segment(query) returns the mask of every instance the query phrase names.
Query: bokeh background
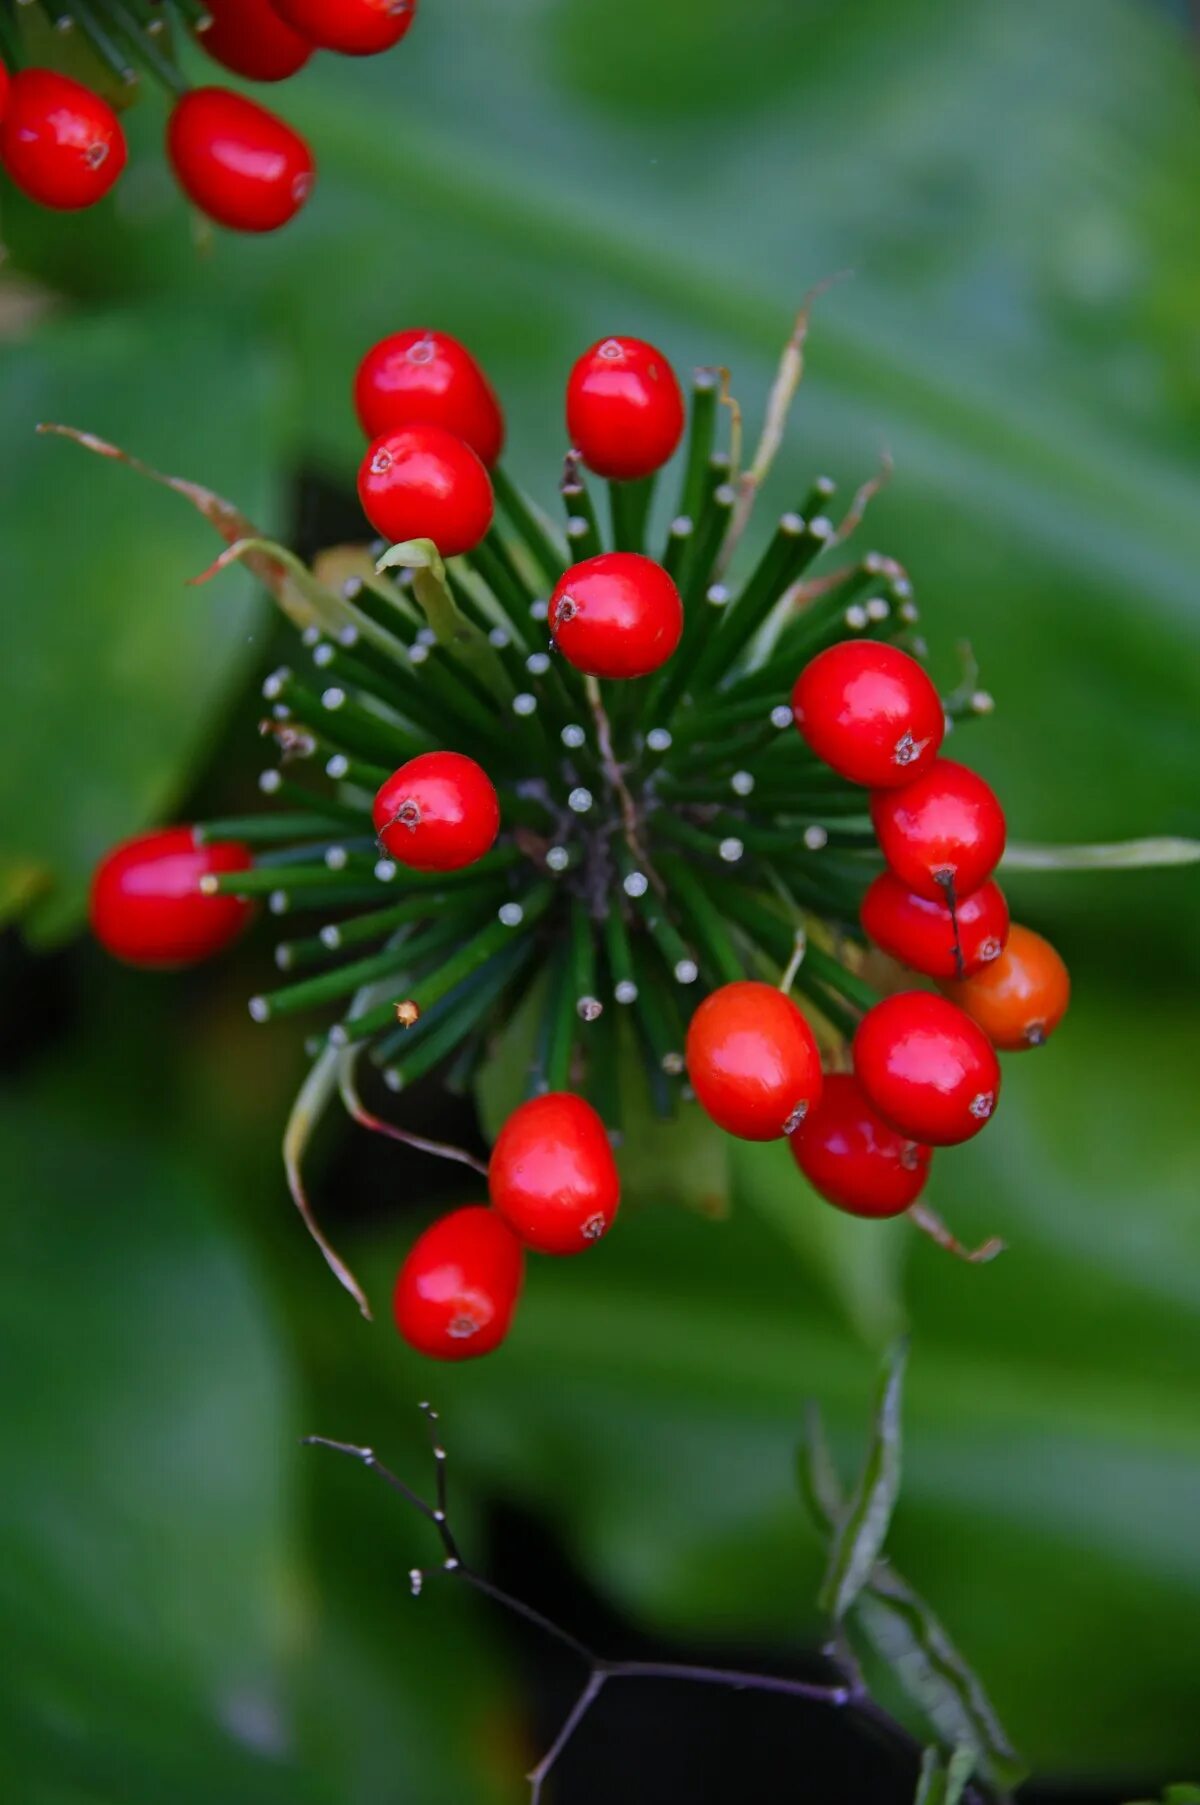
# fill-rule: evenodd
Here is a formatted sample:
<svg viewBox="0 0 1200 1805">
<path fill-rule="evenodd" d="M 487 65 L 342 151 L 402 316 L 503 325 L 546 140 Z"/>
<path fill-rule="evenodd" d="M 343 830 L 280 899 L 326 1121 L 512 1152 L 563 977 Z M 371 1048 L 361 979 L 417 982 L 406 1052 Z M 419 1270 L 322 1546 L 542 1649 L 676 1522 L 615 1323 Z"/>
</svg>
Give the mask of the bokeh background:
<svg viewBox="0 0 1200 1805">
<path fill-rule="evenodd" d="M 363 1472 L 298 1448 L 309 1429 L 371 1443 L 416 1481 L 425 1474 L 414 1400 L 431 1390 L 442 1407 L 463 1536 L 525 1591 L 620 1647 L 731 1653 L 785 1666 L 814 1641 L 819 1552 L 796 1503 L 792 1461 L 805 1397 L 821 1400 L 845 1462 L 857 1451 L 879 1348 L 903 1321 L 915 1330 L 895 1555 L 968 1652 L 1049 1796 L 1119 1800 L 1200 1771 L 1200 1207 L 1197 1197 L 1194 872 L 1011 879 L 1014 909 L 1062 945 L 1078 986 L 1069 1024 L 1045 1054 L 1010 1063 L 997 1128 L 940 1164 L 935 1201 L 967 1239 L 999 1230 L 1012 1249 L 988 1270 L 958 1268 L 899 1224 L 857 1225 L 818 1206 L 774 1152 L 722 1159 L 689 1125 L 628 1164 L 623 1232 L 584 1262 L 538 1265 L 509 1349 L 481 1366 L 430 1374 L 332 1284 L 286 1203 L 277 1140 L 304 1058 L 293 1030 L 252 1026 L 243 1002 L 271 973 L 265 929 L 222 965 L 168 981 L 112 968 L 78 935 L 89 867 L 113 839 L 150 823 L 244 806 L 255 796 L 257 687 L 281 646 L 265 605 L 236 573 L 189 591 L 215 548 L 181 503 L 32 429 L 63 418 L 218 489 L 304 549 L 357 531 L 349 374 L 365 345 L 398 324 L 438 323 L 469 340 L 506 398 L 514 472 L 552 502 L 565 373 L 579 348 L 611 329 L 659 341 L 679 367 L 724 361 L 753 411 L 801 293 L 836 270 L 854 273 L 820 300 L 778 496 L 789 503 L 819 468 L 853 486 L 890 450 L 897 468 L 866 535 L 912 568 L 939 676 L 968 636 L 999 705 L 966 752 L 1000 788 L 1021 839 L 1197 832 L 1200 339 L 1200 144 L 1193 45 L 1182 10 L 1147 0 L 428 0 L 401 50 L 364 66 L 321 57 L 276 100 L 317 146 L 321 185 L 305 215 L 277 239 L 201 244 L 164 171 L 154 102 L 131 114 L 132 165 L 114 203 L 77 219 L 36 215 L 4 191 L 0 358 L 2 1044 L 0 1342 L 8 1421 L 0 1446 L 0 1597 L 7 1622 L 0 1775 L 22 1805 L 296 1805 L 508 1801 L 576 1676 L 451 1586 L 409 1598 L 407 1568 L 433 1554 L 423 1525 Z M 795 1708 L 673 1695 L 611 1697 L 562 1770 L 562 1800 L 725 1800 L 759 1789 L 815 1800 L 910 1798 L 911 1782 Z M 403 1249 L 447 1187 L 446 1171 L 330 1127 L 313 1170 L 324 1215 L 381 1300 Z M 427 1123 L 455 1108 L 427 1087 L 404 1104 Z"/>
</svg>

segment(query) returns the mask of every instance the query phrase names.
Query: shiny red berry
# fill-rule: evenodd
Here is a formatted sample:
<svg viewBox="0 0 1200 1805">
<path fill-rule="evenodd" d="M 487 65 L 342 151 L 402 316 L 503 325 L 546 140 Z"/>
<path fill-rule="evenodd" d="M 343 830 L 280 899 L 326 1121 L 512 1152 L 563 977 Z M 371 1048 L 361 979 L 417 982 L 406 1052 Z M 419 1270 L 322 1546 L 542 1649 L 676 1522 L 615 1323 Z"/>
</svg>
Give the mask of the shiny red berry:
<svg viewBox="0 0 1200 1805">
<path fill-rule="evenodd" d="M 487 535 L 495 509 L 490 479 L 478 455 L 462 440 L 438 425 L 415 425 L 384 433 L 371 444 L 359 469 L 358 487 L 361 504 L 374 530 L 392 543 L 424 538 L 432 540 L 443 557 L 452 557 L 473 549 Z"/>
<path fill-rule="evenodd" d="M 972 770 L 952 761 L 939 758 L 921 775 L 901 788 L 876 791 L 871 797 L 870 812 L 880 846 L 890 868 L 910 888 L 931 898 L 964 897 L 986 881 L 1004 853 L 1006 830 L 1004 814 L 992 788 Z"/>
<path fill-rule="evenodd" d="M 177 178 L 190 200 L 213 220 L 231 229 L 255 233 L 270 232 L 288 223 L 306 202 L 316 178 L 313 157 L 304 139 L 277 115 L 248 98 L 219 87 L 203 87 L 184 94 L 175 105 L 167 130 L 167 152 Z"/>
<path fill-rule="evenodd" d="M 46 208 L 74 210 L 92 206 L 109 192 L 124 168 L 127 153 L 124 132 L 112 108 L 100 96 L 79 82 L 48 69 L 28 68 L 12 77 L 0 132 L 0 158 L 11 178 L 29 197 Z"/>
<path fill-rule="evenodd" d="M 931 1158 L 930 1148 L 894 1131 L 872 1108 L 856 1079 L 848 1074 L 828 1074 L 820 1101 L 788 1143 L 799 1169 L 822 1197 L 842 1210 L 861 1217 L 887 1218 L 907 1210 L 924 1189 Z"/>
<path fill-rule="evenodd" d="M 404 37 L 416 18 L 418 0 L 272 0 L 276 10 L 289 25 L 316 46 L 348 55 L 372 55 L 389 50 Z"/>
<path fill-rule="evenodd" d="M 611 337 L 598 342 L 578 359 L 569 377 L 566 400 L 567 426 L 571 441 L 591 470 L 605 479 L 630 480 L 650 475 L 669 460 L 681 439 L 684 423 L 684 405 L 679 385 L 669 361 L 653 346 L 637 338 Z"/>
<path fill-rule="evenodd" d="M 1066 1013 L 1070 996 L 1069 970 L 1055 948 L 1039 934 L 1019 924 L 1013 924 L 1002 956 L 971 979 L 946 986 L 946 994 L 966 1012 L 998 1049 L 1009 1051 L 1023 1050 L 1044 1044 Z"/>
<path fill-rule="evenodd" d="M 881 873 L 870 885 L 861 904 L 861 923 L 868 937 L 885 952 L 912 969 L 937 979 L 966 978 L 999 957 L 1009 933 L 1009 916 L 1006 901 L 1000 887 L 990 880 L 957 901 L 953 912 L 943 898 L 933 899 L 911 890 L 891 872 Z"/>
<path fill-rule="evenodd" d="M 638 553 L 614 552 L 601 554 L 573 566 L 561 576 L 549 604 L 548 621 L 555 646 L 576 669 L 599 678 L 624 679 L 643 677 L 658 669 L 675 651 L 683 630 L 683 608 L 677 587 L 668 573 L 655 561 Z"/>
<path fill-rule="evenodd" d="M 457 1209 L 431 1225 L 417 1239 L 400 1269 L 393 1294 L 393 1313 L 400 1335 L 418 1352 L 437 1359 L 462 1360 L 492 1352 L 506 1337 L 523 1282 L 524 1256 L 519 1242 L 494 1211 L 480 1204 Z"/>
<path fill-rule="evenodd" d="M 91 887 L 90 916 L 93 933 L 106 950 L 123 962 L 146 967 L 171 967 L 197 962 L 224 950 L 241 932 L 251 913 L 251 904 L 237 897 L 204 895 L 199 884 L 207 875 L 243 871 L 253 863 L 249 849 L 233 841 L 197 846 L 191 827 L 177 827 L 140 836 L 114 847 L 97 866 Z"/>
<path fill-rule="evenodd" d="M 271 0 L 206 0 L 206 7 L 211 23 L 196 33 L 198 42 L 208 55 L 234 73 L 260 82 L 276 82 L 290 78 L 304 66 L 313 53 L 313 43 L 288 26 Z"/>
<path fill-rule="evenodd" d="M 922 666 L 908 654 L 890 645 L 868 640 L 848 640 L 826 648 L 806 665 L 796 680 L 791 697 L 796 726 L 814 753 L 849 781 L 878 789 L 905 784 L 934 762 L 944 734 L 944 712 L 936 689 Z"/>
<path fill-rule="evenodd" d="M 500 813 L 496 790 L 484 770 L 470 757 L 450 750 L 420 754 L 401 767 L 382 785 L 375 798 L 373 817 L 377 835 L 391 857 L 413 870 L 451 871 L 473 863 L 491 848 L 499 831 Z"/>
<path fill-rule="evenodd" d="M 996 1107 L 1000 1078 L 998 1060 L 985 1034 L 963 1011 L 942 997 L 921 991 L 907 991 L 887 997 L 868 1011 L 859 1025 L 853 1044 L 854 1071 L 873 1108 L 900 1134 L 934 1146 L 955 1144 L 968 1140 L 985 1126 Z"/>
<path fill-rule="evenodd" d="M 495 1143 L 489 1166 L 488 1183 L 493 1206 L 526 1247 L 554 1256 L 580 1253 L 607 1233 L 616 1215 L 620 1196 L 619 1179 L 608 1136 L 599 1114 L 583 1099 L 565 1091 L 538 1096 L 520 1105 L 506 1121 Z"/>
<path fill-rule="evenodd" d="M 732 982 L 710 994 L 695 1011 L 688 1029 L 685 1053 L 688 1078 L 704 1111 L 724 1130 L 741 1138 L 760 1142 L 793 1133 L 818 1102 L 822 1089 L 820 1056 L 812 1031 L 797 1006 L 779 990 L 761 981 Z"/>
<path fill-rule="evenodd" d="M 471 352 L 449 334 L 415 327 L 384 338 L 367 352 L 357 371 L 354 387 L 355 408 L 364 433 L 372 439 L 398 428 L 427 424 L 442 427 L 467 443 L 487 466 L 494 464 L 502 449 L 505 432 L 503 413 L 492 386 Z"/>
</svg>

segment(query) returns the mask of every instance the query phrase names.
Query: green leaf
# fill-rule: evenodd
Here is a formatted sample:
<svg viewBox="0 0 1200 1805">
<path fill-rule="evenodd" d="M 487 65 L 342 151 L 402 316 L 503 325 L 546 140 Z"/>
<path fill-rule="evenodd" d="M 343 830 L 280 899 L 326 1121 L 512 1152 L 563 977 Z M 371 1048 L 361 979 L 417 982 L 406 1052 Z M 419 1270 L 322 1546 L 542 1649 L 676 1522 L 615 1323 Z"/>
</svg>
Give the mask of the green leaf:
<svg viewBox="0 0 1200 1805">
<path fill-rule="evenodd" d="M 975 1755 L 970 1748 L 957 1748 L 944 1760 L 940 1748 L 932 1747 L 925 1750 L 914 1805 L 959 1805 L 963 1792 L 975 1769 Z"/>
<path fill-rule="evenodd" d="M 880 1385 L 870 1447 L 849 1504 L 838 1522 L 819 1599 L 822 1608 L 840 1622 L 866 1583 L 882 1553 L 899 1489 L 901 1470 L 901 1412 L 907 1341 L 899 1341 L 888 1356 Z"/>
<path fill-rule="evenodd" d="M 826 1435 L 819 1407 L 813 1400 L 806 1407 L 804 1440 L 800 1450 L 798 1465 L 801 1494 L 814 1525 L 825 1540 L 831 1540 L 836 1533 L 845 1511 L 846 1505 L 841 1483 Z"/>
<path fill-rule="evenodd" d="M 243 582 L 199 598 L 185 584 L 207 558 L 207 532 L 168 496 L 158 496 L 119 471 L 80 462 L 75 451 L 34 436 L 38 421 L 71 416 L 242 493 L 253 508 L 268 511 L 279 429 L 280 369 L 254 333 L 182 311 L 172 322 L 132 311 L 95 319 L 49 319 L 19 346 L 0 346 L 0 382 L 6 394 L 0 436 L 0 488 L 4 493 L 6 623 L 2 681 L 7 753 L 0 767 L 0 869 L 8 907 L 25 909 L 31 933 L 57 938 L 78 920 L 91 868 L 112 841 L 173 814 L 186 794 L 191 771 L 208 743 L 212 718 L 253 655 L 258 613 Z M 232 409 L 240 415 L 239 431 L 228 431 Z"/>
</svg>

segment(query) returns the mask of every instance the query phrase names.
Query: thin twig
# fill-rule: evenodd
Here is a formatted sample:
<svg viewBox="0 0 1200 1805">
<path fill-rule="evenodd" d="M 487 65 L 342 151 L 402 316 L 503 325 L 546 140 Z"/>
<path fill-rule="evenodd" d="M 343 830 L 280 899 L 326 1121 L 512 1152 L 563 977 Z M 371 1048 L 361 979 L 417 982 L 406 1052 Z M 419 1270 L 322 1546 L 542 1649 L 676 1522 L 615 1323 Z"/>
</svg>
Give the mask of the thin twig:
<svg viewBox="0 0 1200 1805">
<path fill-rule="evenodd" d="M 363 1103 L 355 1082 L 354 1066 L 363 1047 L 355 1046 L 344 1051 L 339 1067 L 338 1080 L 341 1097 L 347 1112 L 358 1125 L 396 1141 L 414 1150 L 466 1165 L 475 1172 L 487 1177 L 488 1165 L 463 1148 L 419 1135 L 375 1115 Z"/>
<path fill-rule="evenodd" d="M 906 1212 L 910 1221 L 940 1247 L 954 1256 L 968 1263 L 988 1263 L 1006 1250 L 1006 1244 L 1000 1237 L 992 1236 L 975 1248 L 969 1248 L 955 1237 L 941 1218 L 927 1203 L 919 1202 L 910 1206 Z"/>
<path fill-rule="evenodd" d="M 660 893 L 665 893 L 665 887 L 653 868 L 640 838 L 640 822 L 636 803 L 625 779 L 623 770 L 615 755 L 610 722 L 603 701 L 598 681 L 589 675 L 585 680 L 585 690 L 595 723 L 603 770 L 618 799 L 625 840 L 638 865 L 646 871 Z"/>
</svg>

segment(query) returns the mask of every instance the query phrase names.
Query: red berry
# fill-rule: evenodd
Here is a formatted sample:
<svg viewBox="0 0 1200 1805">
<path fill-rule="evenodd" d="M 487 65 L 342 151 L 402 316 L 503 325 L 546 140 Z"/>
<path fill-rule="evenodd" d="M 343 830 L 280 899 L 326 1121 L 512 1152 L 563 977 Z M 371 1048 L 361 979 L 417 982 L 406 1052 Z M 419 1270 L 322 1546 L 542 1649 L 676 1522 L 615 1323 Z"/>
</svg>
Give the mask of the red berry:
<svg viewBox="0 0 1200 1805">
<path fill-rule="evenodd" d="M 316 46 L 348 55 L 372 55 L 388 50 L 403 38 L 416 18 L 418 0 L 272 0 L 276 10 L 289 25 Z"/>
<path fill-rule="evenodd" d="M 3 119 L 7 108 L 11 84 L 10 76 L 7 67 L 2 58 L 0 58 L 0 123 Z"/>
<path fill-rule="evenodd" d="M 500 827 L 500 811 L 495 788 L 485 772 L 472 758 L 452 751 L 434 751 L 417 756 L 401 767 L 382 785 L 375 798 L 373 817 L 379 840 L 394 859 L 414 870 L 455 871 L 474 862 L 492 847 Z"/>
<path fill-rule="evenodd" d="M 943 898 L 934 899 L 910 890 L 890 872 L 883 872 L 870 884 L 860 909 L 863 931 L 885 952 L 917 972 L 939 979 L 967 978 L 1000 956 L 1008 934 L 1010 916 L 1002 890 L 991 880 L 957 901 L 953 912 Z"/>
<path fill-rule="evenodd" d="M 1019 924 L 1012 925 L 1005 949 L 995 962 L 964 982 L 947 986 L 947 994 L 968 1014 L 998 1049 L 1016 1051 L 1044 1044 L 1066 1013 L 1071 992 L 1068 968 L 1054 947 L 1038 934 Z"/>
<path fill-rule="evenodd" d="M 591 470 L 605 479 L 628 480 L 646 477 L 667 462 L 679 443 L 684 427 L 684 405 L 679 385 L 669 362 L 657 348 L 637 338 L 611 337 L 598 342 L 578 359 L 569 378 L 566 397 L 567 427 L 570 438 Z"/>
<path fill-rule="evenodd" d="M 992 1116 L 997 1100 L 1000 1078 L 998 1062 L 987 1037 L 963 1011 L 941 997 L 922 991 L 908 991 L 889 996 L 869 1010 L 858 1027 L 853 1046 L 854 1071 L 870 1103 L 898 1133 L 935 1146 L 957 1144 L 977 1134 Z"/>
<path fill-rule="evenodd" d="M 905 652 L 886 644 L 867 640 L 849 640 L 832 645 L 812 659 L 796 679 L 792 694 L 793 715 L 798 729 L 814 753 L 850 782 L 880 788 L 905 784 L 934 762 L 944 734 L 944 713 L 936 688 L 922 666 Z"/>
<path fill-rule="evenodd" d="M 398 428 L 426 424 L 442 427 L 467 443 L 487 466 L 494 464 L 502 449 L 505 431 L 503 413 L 492 386 L 472 354 L 449 334 L 415 327 L 386 337 L 369 350 L 357 370 L 354 388 L 355 408 L 364 433 L 372 439 Z"/>
<path fill-rule="evenodd" d="M 238 897 L 205 895 L 199 887 L 202 877 L 246 870 L 253 862 L 248 848 L 234 841 L 197 846 L 191 827 L 179 827 L 139 836 L 114 847 L 97 866 L 91 887 L 90 916 L 94 935 L 110 954 L 125 962 L 144 967 L 169 967 L 200 961 L 225 949 L 238 935 L 250 917 L 251 905 Z"/>
<path fill-rule="evenodd" d="M 860 1217 L 884 1218 L 902 1213 L 919 1197 L 927 1179 L 931 1156 L 930 1149 L 896 1132 L 872 1109 L 855 1077 L 844 1074 L 827 1075 L 821 1100 L 789 1143 L 800 1170 L 821 1196 L 837 1207 Z"/>
<path fill-rule="evenodd" d="M 0 133 L 0 158 L 15 184 L 42 206 L 64 211 L 90 207 L 105 196 L 121 174 L 126 160 L 126 142 L 121 125 L 109 104 L 81 83 L 48 69 L 29 67 L 12 78 Z"/>
<path fill-rule="evenodd" d="M 609 1138 L 599 1115 L 585 1100 L 568 1092 L 541 1094 L 519 1106 L 506 1121 L 495 1144 L 489 1165 L 488 1184 L 493 1206 L 527 1247 L 552 1255 L 578 1254 L 606 1234 L 616 1216 L 621 1192 Z"/>
<path fill-rule="evenodd" d="M 506 1337 L 523 1282 L 524 1256 L 517 1239 L 493 1211 L 480 1204 L 457 1209 L 431 1225 L 418 1237 L 399 1271 L 393 1295 L 393 1313 L 400 1335 L 417 1351 L 433 1358 L 458 1361 L 492 1352 Z"/>
<path fill-rule="evenodd" d="M 209 56 L 233 72 L 251 80 L 274 83 L 294 76 L 312 56 L 313 44 L 288 26 L 271 0 L 206 0 L 206 9 L 212 23 L 197 33 L 197 41 Z"/>
<path fill-rule="evenodd" d="M 359 469 L 358 486 L 360 501 L 370 523 L 379 534 L 394 543 L 423 538 L 432 540 L 444 558 L 470 551 L 485 537 L 492 523 L 495 502 L 489 477 L 477 454 L 462 440 L 438 425 L 415 425 L 382 434 L 371 444 Z"/>
<path fill-rule="evenodd" d="M 290 221 L 308 198 L 314 183 L 315 165 L 306 141 L 283 120 L 253 100 L 216 86 L 193 89 L 177 101 L 168 124 L 167 151 L 176 175 L 189 200 L 215 221 L 234 230 L 259 233 L 276 230 Z"/>
<path fill-rule="evenodd" d="M 623 679 L 643 677 L 659 668 L 675 651 L 683 630 L 683 611 L 679 593 L 670 575 L 652 559 L 639 554 L 612 551 L 571 566 L 560 578 L 549 604 L 548 620 L 555 645 L 574 668 L 596 677 Z"/>
<path fill-rule="evenodd" d="M 946 899 L 952 886 L 955 896 L 965 896 L 982 886 L 998 863 L 1004 850 L 1006 830 L 1002 809 L 991 787 L 976 773 L 953 761 L 938 758 L 923 774 L 901 788 L 876 791 L 871 798 L 870 813 L 882 851 L 892 871 L 912 889 L 925 896 Z"/>
<path fill-rule="evenodd" d="M 696 1009 L 688 1029 L 685 1054 L 689 1080 L 704 1111 L 730 1134 L 754 1141 L 770 1140 L 795 1131 L 821 1097 L 822 1081 L 819 1052 L 809 1025 L 795 1004 L 779 990 L 759 981 L 732 982 L 710 994 Z"/>
</svg>

